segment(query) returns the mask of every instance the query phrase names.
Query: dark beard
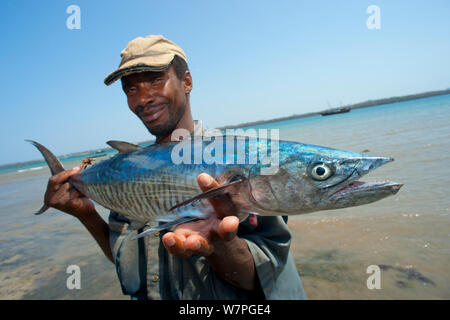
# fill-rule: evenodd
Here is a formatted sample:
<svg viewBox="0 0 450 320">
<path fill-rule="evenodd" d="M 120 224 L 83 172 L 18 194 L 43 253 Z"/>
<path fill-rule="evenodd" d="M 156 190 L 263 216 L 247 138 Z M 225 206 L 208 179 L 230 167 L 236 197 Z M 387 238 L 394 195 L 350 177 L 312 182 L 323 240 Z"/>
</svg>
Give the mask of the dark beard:
<svg viewBox="0 0 450 320">
<path fill-rule="evenodd" d="M 174 113 L 173 109 L 170 104 L 168 110 L 168 111 L 171 116 L 170 117 L 166 122 L 156 126 L 152 126 L 150 129 L 144 122 L 149 132 L 157 138 L 157 141 L 171 135 L 172 133 L 176 128 L 181 119 L 182 118 L 186 108 L 185 106 L 181 107 L 181 106 L 178 108 L 176 113 Z"/>
</svg>

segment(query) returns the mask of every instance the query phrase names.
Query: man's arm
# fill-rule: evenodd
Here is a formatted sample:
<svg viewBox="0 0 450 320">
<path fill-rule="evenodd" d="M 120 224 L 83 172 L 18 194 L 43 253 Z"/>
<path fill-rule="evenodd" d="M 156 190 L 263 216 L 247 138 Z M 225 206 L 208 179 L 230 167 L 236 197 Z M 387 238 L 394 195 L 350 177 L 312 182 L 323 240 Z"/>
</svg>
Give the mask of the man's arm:
<svg viewBox="0 0 450 320">
<path fill-rule="evenodd" d="M 214 251 L 207 259 L 216 273 L 220 275 L 225 280 L 236 286 L 249 291 L 254 290 L 256 286 L 255 264 L 246 242 L 242 238 L 236 237 L 230 241 L 222 241 L 215 244 L 216 249 Z"/>
<path fill-rule="evenodd" d="M 79 218 L 80 221 L 86 228 L 94 238 L 102 250 L 105 255 L 110 261 L 114 263 L 111 250 L 109 239 L 109 226 L 100 216 L 94 208 L 94 211 L 90 213 L 88 217 L 83 218 Z"/>
<path fill-rule="evenodd" d="M 45 196 L 45 204 L 49 206 L 69 214 L 77 218 L 86 228 L 91 234 L 99 245 L 107 258 L 111 261 L 113 261 L 109 240 L 109 229 L 108 225 L 101 217 L 95 209 L 93 202 L 72 187 L 67 180 L 73 175 L 81 170 L 80 167 L 76 167 L 70 170 L 64 171 L 51 177 L 49 180 Z"/>
<path fill-rule="evenodd" d="M 231 214 L 236 214 L 236 209 L 228 197 L 211 199 L 209 200 L 214 208 L 216 214 L 206 219 L 185 223 L 179 226 L 172 232 L 165 234 L 162 239 L 165 247 L 170 253 L 183 258 L 186 258 L 193 254 L 205 256 L 216 273 L 223 279 L 237 287 L 247 290 L 252 290 L 255 288 L 256 278 L 255 267 L 252 255 L 245 241 L 237 236 L 237 232 L 239 225 L 239 219 Z M 203 192 L 218 186 L 218 184 L 213 178 L 206 174 L 201 174 L 198 178 L 198 183 Z"/>
</svg>

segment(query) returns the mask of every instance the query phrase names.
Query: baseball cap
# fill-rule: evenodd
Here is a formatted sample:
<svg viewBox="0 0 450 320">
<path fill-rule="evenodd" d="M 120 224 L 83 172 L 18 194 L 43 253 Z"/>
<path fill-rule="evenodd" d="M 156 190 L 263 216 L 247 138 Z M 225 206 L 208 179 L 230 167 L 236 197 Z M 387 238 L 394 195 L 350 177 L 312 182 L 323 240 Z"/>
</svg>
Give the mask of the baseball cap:
<svg viewBox="0 0 450 320">
<path fill-rule="evenodd" d="M 175 55 L 179 56 L 187 62 L 187 60 L 184 52 L 179 46 L 163 37 L 162 35 L 148 35 L 150 36 L 136 38 L 129 42 L 126 47 L 121 53 L 121 57 L 122 59 L 117 70 L 111 73 L 104 79 L 104 82 L 107 86 L 111 84 L 122 77 L 133 73 L 149 71 L 163 71 L 169 67 Z"/>
</svg>

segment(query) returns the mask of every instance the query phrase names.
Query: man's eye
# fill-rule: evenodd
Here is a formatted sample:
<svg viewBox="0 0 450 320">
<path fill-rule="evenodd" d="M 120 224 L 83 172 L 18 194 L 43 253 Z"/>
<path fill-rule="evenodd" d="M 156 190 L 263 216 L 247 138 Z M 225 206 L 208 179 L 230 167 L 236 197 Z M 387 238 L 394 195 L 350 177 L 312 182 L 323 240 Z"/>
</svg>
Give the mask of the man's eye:
<svg viewBox="0 0 450 320">
<path fill-rule="evenodd" d="M 161 77 L 156 78 L 152 79 L 152 84 L 158 84 L 162 83 L 164 79 Z"/>
<path fill-rule="evenodd" d="M 129 87 L 128 89 L 127 87 L 125 91 L 127 95 L 131 95 L 132 94 L 137 90 L 133 87 Z"/>
</svg>

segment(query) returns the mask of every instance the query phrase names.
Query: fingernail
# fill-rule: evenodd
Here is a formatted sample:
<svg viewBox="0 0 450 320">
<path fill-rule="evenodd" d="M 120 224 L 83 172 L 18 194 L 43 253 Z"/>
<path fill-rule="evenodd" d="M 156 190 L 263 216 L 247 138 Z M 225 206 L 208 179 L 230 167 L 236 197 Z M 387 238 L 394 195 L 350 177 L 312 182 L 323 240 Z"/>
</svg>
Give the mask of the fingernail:
<svg viewBox="0 0 450 320">
<path fill-rule="evenodd" d="M 166 240 L 165 243 L 167 246 L 171 247 L 175 244 L 175 240 L 172 238 L 170 238 Z"/>
<path fill-rule="evenodd" d="M 202 185 L 207 187 L 211 185 L 213 181 L 212 177 L 206 174 L 202 174 L 200 177 L 200 182 L 201 180 Z"/>
</svg>

